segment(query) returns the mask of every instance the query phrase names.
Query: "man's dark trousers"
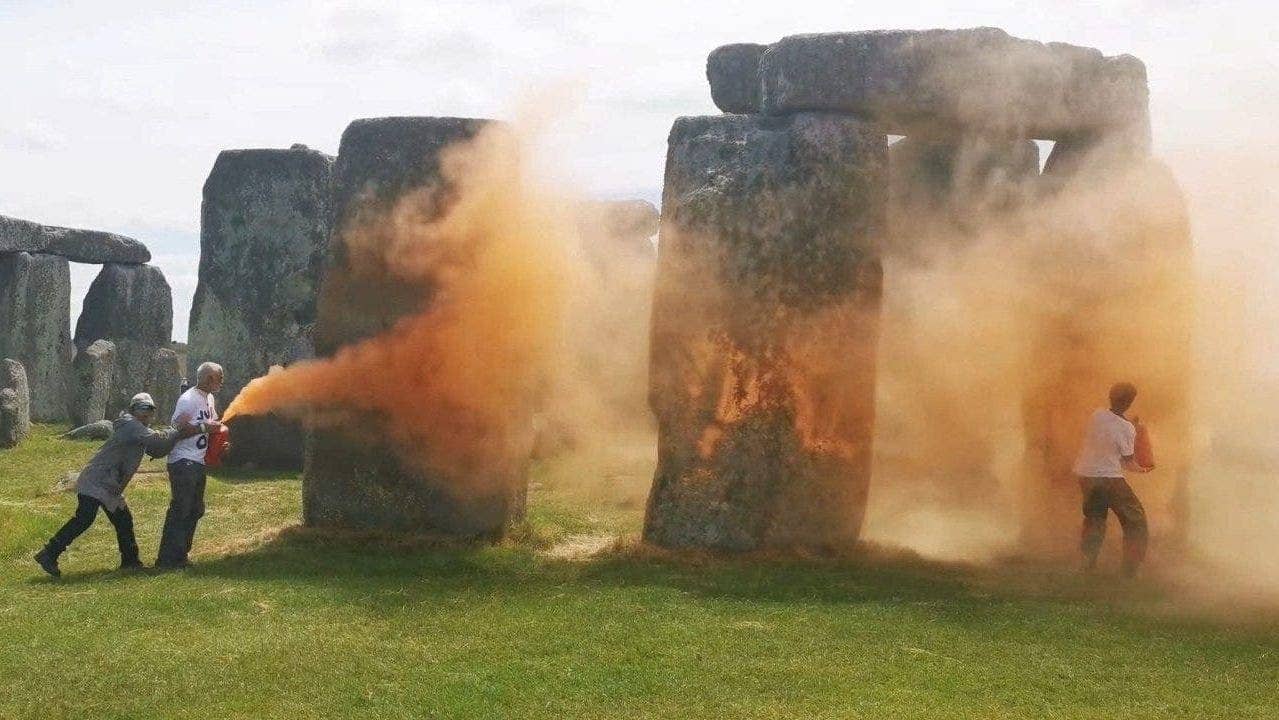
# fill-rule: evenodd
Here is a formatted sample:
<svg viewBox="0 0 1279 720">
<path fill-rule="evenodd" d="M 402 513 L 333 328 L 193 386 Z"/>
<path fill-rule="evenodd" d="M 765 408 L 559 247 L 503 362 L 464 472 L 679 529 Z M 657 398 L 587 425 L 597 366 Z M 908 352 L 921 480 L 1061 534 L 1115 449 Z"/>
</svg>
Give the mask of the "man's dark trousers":
<svg viewBox="0 0 1279 720">
<path fill-rule="evenodd" d="M 180 566 L 187 563 L 197 524 L 205 512 L 204 497 L 206 482 L 205 465 L 189 460 L 180 460 L 167 465 L 171 491 L 171 498 L 163 529 L 156 566 Z"/>
<path fill-rule="evenodd" d="M 1123 572 L 1127 575 L 1132 575 L 1145 557 L 1149 535 L 1147 520 L 1143 506 L 1124 478 L 1086 478 L 1079 478 L 1083 499 L 1083 512 L 1084 520 L 1081 542 L 1081 548 L 1090 567 L 1094 565 L 1104 539 L 1108 511 L 1113 511 L 1118 518 L 1124 534 Z"/>
<path fill-rule="evenodd" d="M 47 544 L 46 549 L 55 559 L 80 535 L 91 526 L 95 519 L 99 508 L 102 508 L 115 529 L 122 565 L 136 565 L 139 560 L 139 552 L 135 537 L 133 519 L 128 507 L 124 505 L 114 511 L 108 510 L 98 499 L 82 494 L 77 494 L 77 508 L 73 517 L 64 524 Z"/>
</svg>

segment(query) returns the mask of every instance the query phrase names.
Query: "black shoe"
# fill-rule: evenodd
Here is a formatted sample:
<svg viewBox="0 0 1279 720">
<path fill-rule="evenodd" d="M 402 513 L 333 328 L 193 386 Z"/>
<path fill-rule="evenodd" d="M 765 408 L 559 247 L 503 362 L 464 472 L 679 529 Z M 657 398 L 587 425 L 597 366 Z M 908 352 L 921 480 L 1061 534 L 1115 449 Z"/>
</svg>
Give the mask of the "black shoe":
<svg viewBox="0 0 1279 720">
<path fill-rule="evenodd" d="M 49 552 L 47 546 L 34 556 L 34 559 L 47 574 L 55 578 L 59 578 L 61 573 L 56 556 Z"/>
<path fill-rule="evenodd" d="M 172 571 L 185 570 L 191 567 L 190 561 L 182 561 L 177 562 L 163 561 L 157 561 L 154 567 L 156 570 L 163 571 Z"/>
<path fill-rule="evenodd" d="M 122 572 L 128 572 L 145 570 L 146 566 L 139 560 L 134 560 L 130 561 L 122 562 L 119 569 Z"/>
</svg>

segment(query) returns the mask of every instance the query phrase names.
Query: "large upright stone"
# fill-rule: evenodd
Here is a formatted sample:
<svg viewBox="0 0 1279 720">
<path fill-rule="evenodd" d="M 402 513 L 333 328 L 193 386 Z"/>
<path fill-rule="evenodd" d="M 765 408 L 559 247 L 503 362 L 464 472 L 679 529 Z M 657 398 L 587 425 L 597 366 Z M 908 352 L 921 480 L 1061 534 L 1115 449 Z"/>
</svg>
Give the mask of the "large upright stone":
<svg viewBox="0 0 1279 720">
<path fill-rule="evenodd" d="M 1042 43 L 1016 38 L 995 27 L 960 30 L 874 31 L 794 35 L 774 43 L 762 56 L 759 68 L 762 113 L 779 114 L 808 111 L 847 112 L 873 122 L 887 132 L 909 135 L 925 131 L 981 130 L 994 133 L 1054 140 L 1123 129 L 1148 143 L 1148 95 L 1145 66 L 1131 55 L 1107 57 L 1097 50 L 1060 43 Z"/>
<path fill-rule="evenodd" d="M 25 369 L 21 363 L 11 358 L 2 358 L 0 362 L 0 448 L 13 448 L 30 434 L 30 395 Z"/>
<path fill-rule="evenodd" d="M 315 336 L 317 354 L 327 356 L 345 346 L 385 331 L 404 315 L 418 311 L 430 300 L 431 287 L 405 279 L 384 266 L 377 252 L 361 252 L 348 241 L 359 237 L 362 250 L 387 239 L 388 212 L 406 191 L 427 187 L 431 189 L 415 209 L 420 219 L 439 214 L 451 191 L 441 173 L 441 154 L 447 147 L 474 137 L 489 121 L 455 118 L 386 118 L 355 121 L 343 134 L 334 171 L 333 218 L 328 261 L 320 297 Z M 405 532 L 441 532 L 465 536 L 496 536 L 523 513 L 525 482 L 522 467 L 481 489 L 473 478 L 449 477 L 446 473 L 405 461 L 384 435 L 369 434 L 388 419 L 368 417 L 343 427 L 324 427 L 309 433 L 303 485 L 303 511 L 306 524 Z"/>
<path fill-rule="evenodd" d="M 115 363 L 106 408 L 106 418 L 112 418 L 127 408 L 129 399 L 138 392 L 163 392 L 164 388 L 154 387 L 156 350 L 170 347 L 172 330 L 172 295 L 170 287 L 159 268 L 148 265 L 126 265 L 107 263 L 89 287 L 77 325 L 74 339 L 77 351 L 82 352 L 98 340 L 108 339 L 115 345 Z"/>
<path fill-rule="evenodd" d="M 1071 468 L 1090 412 L 1105 405 L 1109 385 L 1121 380 L 1134 382 L 1139 393 L 1131 414 L 1148 423 L 1156 442 L 1157 469 L 1143 480 L 1140 492 L 1155 543 L 1173 541 L 1187 528 L 1186 485 L 1195 444 L 1191 420 L 1193 380 L 1194 272 L 1191 226 L 1185 197 L 1168 167 L 1150 158 L 1127 160 L 1108 154 L 1045 167 L 1040 230 L 1055 262 L 1032 279 L 1031 297 L 1053 297 L 1053 302 L 1032 305 L 1031 366 L 1034 371 L 1024 404 L 1028 490 L 1024 527 L 1028 546 L 1073 555 L 1078 527 L 1078 490 Z"/>
<path fill-rule="evenodd" d="M 115 370 L 115 344 L 107 340 L 96 340 L 83 350 L 77 353 L 73 361 L 71 381 L 69 385 L 68 411 L 72 424 L 77 427 L 105 419 Z"/>
<path fill-rule="evenodd" d="M 220 405 L 226 408 L 250 380 L 267 373 L 272 365 L 285 365 L 314 355 L 311 336 L 326 244 L 333 158 L 298 144 L 289 149 L 226 150 L 220 153 L 204 186 L 201 225 L 201 254 L 199 278 L 190 317 L 188 354 L 197 362 L 214 361 L 224 366 L 224 388 L 217 394 Z M 233 444 L 226 463 L 302 469 L 303 435 L 299 424 L 272 416 L 242 416 L 232 423 Z"/>
<path fill-rule="evenodd" d="M 59 256 L 19 252 L 0 254 L 0 357 L 14 358 L 25 366 L 30 392 L 30 412 L 32 419 L 42 422 L 54 422 L 66 419 L 66 385 L 72 357 L 72 349 L 69 326 L 70 302 L 70 277 L 67 259 Z"/>
<path fill-rule="evenodd" d="M 892 240 L 885 252 L 921 261 L 939 252 L 952 251 L 998 221 L 1028 207 L 1038 193 L 1039 151 L 1035 141 L 992 138 L 976 134 L 942 138 L 906 137 L 889 147 L 889 224 Z"/>
<path fill-rule="evenodd" d="M 614 263 L 624 258 L 634 256 L 650 258 L 656 254 L 651 238 L 658 233 L 659 217 L 658 209 L 646 200 L 614 200 L 610 201 L 590 201 L 579 204 L 577 208 L 578 230 L 585 245 L 583 249 L 587 257 L 596 263 Z"/>
<path fill-rule="evenodd" d="M 800 113 L 784 118 L 757 116 L 690 117 L 677 119 L 669 139 L 651 337 L 650 402 L 659 424 L 659 457 L 645 522 L 644 539 L 663 546 L 747 550 L 764 547 L 846 547 L 858 538 L 867 495 L 873 424 L 875 363 L 881 271 L 873 249 L 884 228 L 887 174 L 886 136 L 849 117 Z"/>
<path fill-rule="evenodd" d="M 156 404 L 156 416 L 160 422 L 167 423 L 171 418 L 181 391 L 183 376 L 182 362 L 175 349 L 164 347 L 155 350 L 152 355 L 146 385 Z"/>
<path fill-rule="evenodd" d="M 131 238 L 107 232 L 50 226 L 0 215 L 0 253 L 16 252 L 20 251 L 58 255 L 77 262 L 92 263 L 145 263 L 151 261 L 150 251 L 140 242 Z"/>
</svg>

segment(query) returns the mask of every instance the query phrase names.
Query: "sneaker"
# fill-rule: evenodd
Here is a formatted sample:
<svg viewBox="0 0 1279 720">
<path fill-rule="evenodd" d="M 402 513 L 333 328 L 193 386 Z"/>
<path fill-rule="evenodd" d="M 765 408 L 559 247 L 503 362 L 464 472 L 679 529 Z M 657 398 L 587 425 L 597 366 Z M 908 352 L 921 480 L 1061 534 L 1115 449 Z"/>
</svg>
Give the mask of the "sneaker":
<svg viewBox="0 0 1279 720">
<path fill-rule="evenodd" d="M 56 556 L 49 552 L 48 548 L 44 548 L 34 556 L 34 559 L 47 574 L 55 578 L 59 578 L 61 574 Z"/>
</svg>

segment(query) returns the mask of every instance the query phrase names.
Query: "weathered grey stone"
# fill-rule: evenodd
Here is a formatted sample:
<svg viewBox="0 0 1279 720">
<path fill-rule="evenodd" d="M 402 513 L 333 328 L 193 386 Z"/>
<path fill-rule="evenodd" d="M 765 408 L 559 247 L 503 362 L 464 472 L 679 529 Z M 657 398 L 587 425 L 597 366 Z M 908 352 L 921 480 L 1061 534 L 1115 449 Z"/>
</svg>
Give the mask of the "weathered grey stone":
<svg viewBox="0 0 1279 720">
<path fill-rule="evenodd" d="M 354 121 L 344 132 L 335 166 L 332 231 L 314 335 L 318 354 L 326 357 L 342 347 L 384 331 L 404 315 L 421 310 L 432 289 L 389 272 L 375 261 L 353 262 L 346 238 L 363 231 L 367 240 L 377 239 L 376 227 L 403 192 L 428 185 L 437 189 L 430 196 L 436 207 L 421 209 L 428 216 L 447 200 L 449 189 L 440 174 L 441 151 L 450 145 L 474 137 L 489 121 L 457 118 L 385 118 Z M 370 417 L 341 429 L 329 427 L 315 430 L 308 436 L 303 486 L 303 511 L 306 524 L 405 532 L 435 531 L 465 536 L 496 536 L 523 514 L 525 489 L 524 463 L 512 462 L 512 471 L 481 489 L 468 479 L 454 478 L 404 462 L 384 438 L 357 435 L 361 427 L 379 428 L 386 418 Z"/>
<path fill-rule="evenodd" d="M 172 333 L 172 295 L 170 287 L 159 267 L 147 265 L 126 265 L 109 263 L 104 265 L 88 289 L 76 327 L 74 339 L 77 352 L 99 339 L 132 339 L 153 347 L 169 346 Z"/>
<path fill-rule="evenodd" d="M 0 448 L 13 448 L 30 434 L 30 399 L 28 383 L 24 367 L 19 361 L 5 357 L 0 363 Z"/>
<path fill-rule="evenodd" d="M 651 335 L 650 402 L 660 427 L 658 465 L 646 517 L 644 539 L 663 546 L 748 550 L 761 547 L 846 546 L 858 538 L 868 489 L 874 404 L 874 376 L 881 270 L 873 251 L 886 221 L 887 137 L 855 119 L 835 115 L 801 114 L 786 117 L 736 116 L 678 118 L 670 134 Z"/>
<path fill-rule="evenodd" d="M 585 249 L 595 262 L 606 262 L 620 251 L 641 256 L 653 256 L 655 251 L 651 238 L 657 234 L 659 225 L 659 212 L 653 204 L 644 200 L 618 200 L 614 201 L 590 201 L 581 203 L 578 208 L 579 231 L 587 244 Z"/>
<path fill-rule="evenodd" d="M 65 434 L 63 438 L 74 440 L 105 440 L 109 439 L 113 432 L 113 423 L 109 420 L 104 419 L 77 427 Z"/>
<path fill-rule="evenodd" d="M 193 373 L 194 368 L 191 368 L 188 363 L 189 352 L 187 343 L 177 342 L 173 342 L 172 348 L 178 356 L 178 360 L 181 373 L 184 379 L 189 379 Z"/>
<path fill-rule="evenodd" d="M 1010 216 L 1013 210 L 1026 209 L 1038 191 L 1039 153 L 1037 144 L 1030 140 L 1012 140 L 969 135 L 946 139 L 904 138 L 889 147 L 889 223 L 891 239 L 883 252 L 920 260 L 937 251 L 954 250 L 955 246 L 990 226 L 991 221 Z"/>
<path fill-rule="evenodd" d="M 69 385 L 69 401 L 68 412 L 72 423 L 77 426 L 84 425 L 105 419 L 115 370 L 116 345 L 107 340 L 96 340 L 74 357 L 72 368 L 72 379 Z"/>
<path fill-rule="evenodd" d="M 995 27 L 960 30 L 878 31 L 797 35 L 784 38 L 766 50 L 760 62 L 761 106 L 764 113 L 781 114 L 804 111 L 834 111 L 852 113 L 893 133 L 908 135 L 922 132 L 980 130 L 1001 134 L 1054 140 L 1122 128 L 1148 128 L 1148 92 L 1144 64 L 1130 55 L 1106 57 L 1097 50 L 1059 43 L 1046 44 L 1015 38 Z"/>
<path fill-rule="evenodd" d="M 226 376 L 217 401 L 226 408 L 250 380 L 266 373 L 272 365 L 284 365 L 315 355 L 310 339 L 326 245 L 333 158 L 298 144 L 291 149 L 228 150 L 220 153 L 205 184 L 202 211 L 199 281 L 191 310 L 188 353 L 198 362 L 211 361 L 222 364 Z M 303 437 L 299 426 L 280 417 L 241 417 L 231 424 L 234 441 L 226 463 L 302 469 Z"/>
<path fill-rule="evenodd" d="M 181 385 L 183 378 L 180 358 L 172 348 L 157 348 L 152 355 L 145 387 L 156 403 L 156 417 L 158 422 L 167 423 L 171 418 L 181 391 Z"/>
<path fill-rule="evenodd" d="M 1169 542 L 1188 528 L 1187 482 L 1194 458 L 1193 405 L 1196 283 L 1190 213 L 1182 190 L 1167 165 L 1148 158 L 1127 161 L 1106 151 L 1094 157 L 1075 146 L 1072 161 L 1045 168 L 1042 209 L 1035 215 L 1054 257 L 1034 276 L 1028 295 L 1054 299 L 1027 309 L 1032 321 L 1028 362 L 1037 372 L 1022 404 L 1028 473 L 1041 481 L 1028 487 L 1024 533 L 1027 546 L 1063 553 L 1075 550 L 1067 540 L 1078 530 L 1078 492 L 1073 492 L 1072 467 L 1084 424 L 1117 377 L 1134 382 L 1139 392 L 1135 411 L 1156 433 L 1161 482 L 1147 484 L 1141 495 L 1154 536 Z"/>
<path fill-rule="evenodd" d="M 17 446 L 26 436 L 19 433 L 18 428 L 21 423 L 20 400 L 11 388 L 0 388 L 0 448 L 11 448 Z"/>
<path fill-rule="evenodd" d="M 1074 178 L 1084 177 L 1094 179 L 1103 179 L 1124 173 L 1135 164 L 1141 164 L 1149 159 L 1149 145 L 1134 139 L 1134 134 L 1116 131 L 1092 133 L 1059 140 L 1055 143 L 1044 164 L 1041 191 L 1046 194 L 1051 194 L 1059 191 Z"/>
<path fill-rule="evenodd" d="M 151 261 L 150 251 L 140 242 L 131 238 L 107 232 L 50 226 L 0 215 L 0 253 L 19 252 L 41 253 L 61 256 L 73 261 L 88 263 L 145 263 Z"/>
<path fill-rule="evenodd" d="M 76 326 L 75 343 L 78 351 L 82 351 L 99 339 L 111 340 L 115 347 L 114 364 L 105 417 L 109 419 L 127 408 L 129 399 L 138 392 L 163 393 L 166 389 L 151 387 L 157 376 L 154 366 L 157 349 L 170 347 L 172 330 L 172 299 L 171 290 L 160 269 L 149 265 L 122 265 L 109 263 L 104 266 L 89 288 Z"/>
<path fill-rule="evenodd" d="M 70 277 L 67 259 L 59 256 L 19 252 L 0 254 L 0 357 L 16 358 L 25 367 L 30 390 L 30 412 L 32 419 L 42 422 L 56 422 L 66 418 L 66 384 L 71 365 L 72 351 L 69 327 L 70 301 Z"/>
<path fill-rule="evenodd" d="M 711 90 L 712 100 L 719 109 L 728 113 L 760 113 L 760 82 L 758 73 L 761 57 L 769 46 L 760 44 L 740 43 L 721 46 L 708 55 L 706 71 Z"/>
</svg>

